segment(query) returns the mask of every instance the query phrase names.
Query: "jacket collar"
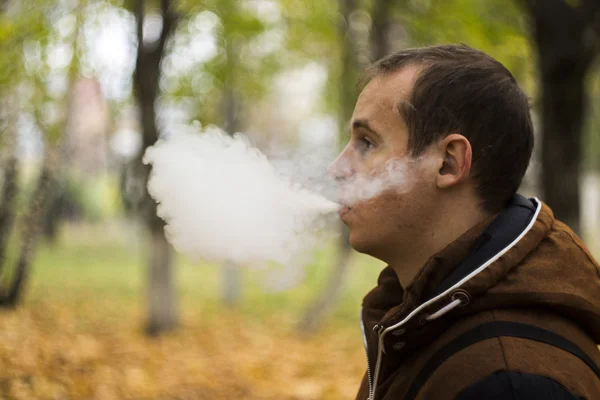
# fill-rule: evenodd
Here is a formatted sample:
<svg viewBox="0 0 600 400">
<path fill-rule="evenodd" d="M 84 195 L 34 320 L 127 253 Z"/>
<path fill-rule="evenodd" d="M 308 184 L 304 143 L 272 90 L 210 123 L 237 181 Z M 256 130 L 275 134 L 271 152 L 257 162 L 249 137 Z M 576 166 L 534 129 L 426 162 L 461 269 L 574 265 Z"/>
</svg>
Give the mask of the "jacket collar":
<svg viewBox="0 0 600 400">
<path fill-rule="evenodd" d="M 415 308 L 422 303 L 422 299 L 425 294 L 436 289 L 443 280 L 469 253 L 474 246 L 478 238 L 486 228 L 490 221 L 485 221 L 475 226 L 438 253 L 431 257 L 428 261 L 420 270 L 414 279 L 406 288 L 402 287 L 393 268 L 389 265 L 383 269 L 379 276 L 377 286 L 367 294 L 363 300 L 363 310 L 367 312 L 368 316 L 367 326 L 371 325 L 371 329 L 376 324 L 388 319 L 402 309 L 410 309 Z"/>
</svg>

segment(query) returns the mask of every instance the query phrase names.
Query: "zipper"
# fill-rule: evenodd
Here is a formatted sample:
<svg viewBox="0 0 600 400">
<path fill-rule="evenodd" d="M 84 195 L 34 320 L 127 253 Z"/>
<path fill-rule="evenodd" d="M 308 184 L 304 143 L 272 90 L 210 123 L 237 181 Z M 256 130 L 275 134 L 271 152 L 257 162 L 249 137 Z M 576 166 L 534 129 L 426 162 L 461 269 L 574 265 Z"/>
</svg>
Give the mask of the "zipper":
<svg viewBox="0 0 600 400">
<path fill-rule="evenodd" d="M 376 384 L 378 380 L 379 376 L 380 370 L 383 354 L 382 350 L 383 348 L 383 338 L 386 332 L 385 326 L 379 326 L 378 331 L 378 340 L 377 357 L 375 367 L 373 382 L 374 382 L 371 394 L 369 400 L 374 400 L 376 391 Z"/>
<path fill-rule="evenodd" d="M 364 321 L 361 325 L 362 330 L 365 349 L 367 361 L 367 372 L 369 384 L 369 395 L 367 400 L 374 400 L 376 386 L 380 359 L 381 348 L 382 347 L 378 346 L 378 352 L 374 377 L 371 368 L 371 363 L 369 357 L 368 344 L 365 332 Z M 377 324 L 373 327 L 373 331 L 377 333 L 379 339 L 381 333 L 384 328 L 381 324 Z M 362 323 L 362 317 L 361 320 Z"/>
<path fill-rule="evenodd" d="M 368 400 L 373 400 L 372 396 L 373 390 L 373 378 L 371 368 L 371 363 L 369 358 L 368 343 L 366 335 L 365 330 L 364 322 L 362 318 L 362 312 L 361 315 L 361 330 L 363 338 L 364 347 L 366 355 L 367 363 L 367 373 L 369 388 L 369 393 Z"/>
</svg>

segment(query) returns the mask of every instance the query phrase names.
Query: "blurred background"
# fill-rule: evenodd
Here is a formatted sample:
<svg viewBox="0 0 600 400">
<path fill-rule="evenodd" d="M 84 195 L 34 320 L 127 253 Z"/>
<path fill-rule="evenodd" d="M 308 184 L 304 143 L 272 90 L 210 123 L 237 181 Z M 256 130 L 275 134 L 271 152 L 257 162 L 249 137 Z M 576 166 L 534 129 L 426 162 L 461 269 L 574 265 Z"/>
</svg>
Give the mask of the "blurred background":
<svg viewBox="0 0 600 400">
<path fill-rule="evenodd" d="M 145 190 L 148 170 L 141 162 L 142 152 L 159 138 L 193 125 L 218 125 L 231 133 L 244 132 L 253 144 L 275 159 L 296 161 L 302 177 L 317 180 L 348 137 L 347 123 L 356 100 L 356 83 L 364 66 L 397 49 L 441 43 L 464 43 L 488 53 L 507 65 L 531 99 L 537 138 L 535 155 L 521 192 L 539 196 L 584 239 L 597 258 L 600 253 L 600 1 L 592 0 L 152 0 L 0 0 L 0 399 L 353 399 L 366 366 L 358 318 L 362 296 L 375 285 L 382 263 L 351 252 L 343 234 L 318 250 L 304 271 L 285 271 L 270 285 L 265 285 L 266 273 L 237 266 L 194 263 L 175 253 L 164 239 L 163 224 Z"/>
</svg>

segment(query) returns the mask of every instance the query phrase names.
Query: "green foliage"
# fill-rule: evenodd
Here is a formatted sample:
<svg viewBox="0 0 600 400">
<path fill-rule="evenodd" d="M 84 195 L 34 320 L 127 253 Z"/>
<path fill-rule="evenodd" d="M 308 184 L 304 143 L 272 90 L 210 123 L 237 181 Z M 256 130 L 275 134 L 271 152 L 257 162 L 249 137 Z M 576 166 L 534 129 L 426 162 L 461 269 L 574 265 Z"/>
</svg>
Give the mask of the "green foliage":
<svg viewBox="0 0 600 400">
<path fill-rule="evenodd" d="M 36 6 L 31 8 L 19 7 L 14 15 L 0 14 L 0 53 L 2 56 L 0 59 L 0 87 L 4 92 L 8 88 L 12 88 L 19 80 L 22 75 L 24 69 L 23 50 L 23 44 L 31 40 L 37 40 L 47 35 L 48 30 L 48 26 L 45 21 L 45 16 L 51 5 L 49 0 L 36 1 Z"/>
<path fill-rule="evenodd" d="M 280 0 L 287 29 L 287 53 L 285 54 L 287 67 L 299 67 L 315 61 L 326 67 L 328 71 L 328 77 L 320 106 L 323 112 L 338 115 L 347 114 L 346 110 L 341 111 L 344 93 L 354 90 L 355 82 L 350 75 L 343 75 L 344 68 L 353 68 L 353 66 L 344 65 L 342 28 L 344 23 L 339 6 L 339 0 L 331 1 L 307 0 Z M 340 121 L 340 127 L 339 137 L 346 136 L 345 121 Z"/>
<path fill-rule="evenodd" d="M 175 35 L 166 63 L 175 63 L 173 71 L 163 70 L 163 78 L 171 81 L 164 92 L 165 96 L 174 101 L 182 101 L 191 104 L 192 110 L 191 119 L 196 119 L 205 124 L 215 123 L 223 125 L 223 95 L 226 90 L 232 90 L 241 104 L 252 103 L 261 99 L 271 86 L 273 76 L 280 68 L 280 60 L 275 51 L 263 51 L 261 42 L 267 34 L 275 32 L 277 28 L 276 24 L 262 20 L 256 13 L 242 7 L 242 2 L 235 0 L 213 0 L 201 3 L 182 1 L 176 4 L 184 16 Z M 215 39 L 216 53 L 208 59 L 196 61 L 193 66 L 182 71 L 177 70 L 176 59 L 190 47 L 201 29 L 211 29 Z"/>
<path fill-rule="evenodd" d="M 35 1 L 35 7 L 15 7 L 16 11 L 10 17 L 6 15 L 0 16 L 0 54 L 4 55 L 0 61 L 0 87 L 4 93 L 14 92 L 18 86 L 27 88 L 20 97 L 15 96 L 10 100 L 23 104 L 18 110 L 33 115 L 39 128 L 43 131 L 47 144 L 56 144 L 64 130 L 68 90 L 61 96 L 49 92 L 49 80 L 61 74 L 65 75 L 68 81 L 72 81 L 78 70 L 78 50 L 77 46 L 78 28 L 81 24 L 81 13 L 87 1 L 83 0 L 76 3 L 75 9 L 66 8 L 52 0 Z M 54 45 L 70 45 L 72 52 L 70 60 L 63 70 L 52 69 L 48 61 Z M 76 19 L 74 31 L 68 37 L 63 37 L 57 28 L 56 23 L 60 18 L 74 14 Z M 54 109 L 54 118 L 48 118 L 43 110 Z"/>
<path fill-rule="evenodd" d="M 171 84 L 165 94 L 170 99 L 192 105 L 194 112 L 192 119 L 197 119 L 204 124 L 216 123 L 222 125 L 223 117 L 222 112 L 223 92 L 232 87 L 241 104 L 252 104 L 260 101 L 272 87 L 273 79 L 279 71 L 300 67 L 316 61 L 326 66 L 331 72 L 323 105 L 324 112 L 335 112 L 339 99 L 339 79 L 340 59 L 339 16 L 337 2 L 313 0 L 281 0 L 275 1 L 282 18 L 264 19 L 248 6 L 248 2 L 237 0 L 209 0 L 204 2 L 181 1 L 176 4 L 185 17 L 178 29 L 174 43 L 194 41 L 194 19 L 203 13 L 208 19 L 216 17 L 215 29 L 217 52 L 211 59 L 197 63 L 194 67 L 174 77 L 165 72 Z M 270 41 L 279 42 L 270 50 L 264 50 L 271 45 Z M 177 45 L 170 48 L 175 53 Z"/>
<path fill-rule="evenodd" d="M 340 18 L 337 1 L 301 0 L 280 0 L 283 16 L 288 28 L 287 33 L 289 49 L 300 54 L 304 57 L 308 57 L 330 62 L 335 60 L 339 52 L 339 28 Z"/>
<path fill-rule="evenodd" d="M 396 9 L 396 16 L 407 27 L 412 45 L 419 46 L 446 43 L 463 43 L 486 52 L 506 65 L 531 97 L 536 97 L 536 76 L 533 50 L 528 34 L 527 16 L 517 1 L 495 0 L 432 0 L 426 1 L 408 1 L 405 7 Z"/>
</svg>

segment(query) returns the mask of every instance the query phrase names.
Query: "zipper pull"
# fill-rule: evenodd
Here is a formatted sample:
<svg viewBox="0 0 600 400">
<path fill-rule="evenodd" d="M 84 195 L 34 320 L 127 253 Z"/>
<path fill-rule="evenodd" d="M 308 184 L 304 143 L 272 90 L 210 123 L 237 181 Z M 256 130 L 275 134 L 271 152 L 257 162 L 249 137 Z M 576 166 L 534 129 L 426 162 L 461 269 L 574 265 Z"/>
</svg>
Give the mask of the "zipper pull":
<svg viewBox="0 0 600 400">
<path fill-rule="evenodd" d="M 385 328 L 384 326 L 380 324 L 376 324 L 373 328 L 373 331 L 377 333 L 378 337 L 380 335 L 382 330 Z"/>
</svg>

